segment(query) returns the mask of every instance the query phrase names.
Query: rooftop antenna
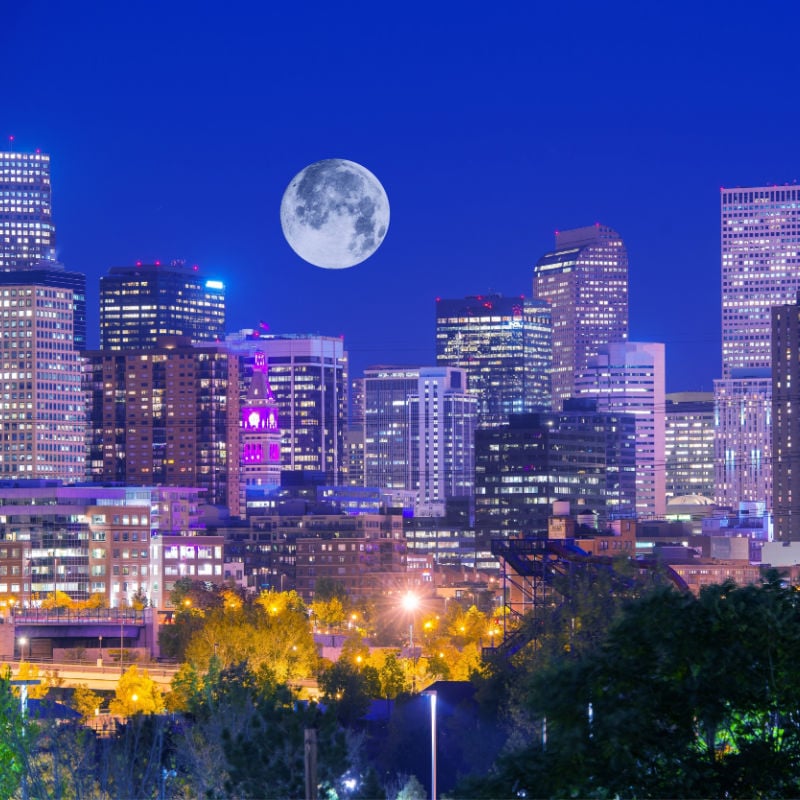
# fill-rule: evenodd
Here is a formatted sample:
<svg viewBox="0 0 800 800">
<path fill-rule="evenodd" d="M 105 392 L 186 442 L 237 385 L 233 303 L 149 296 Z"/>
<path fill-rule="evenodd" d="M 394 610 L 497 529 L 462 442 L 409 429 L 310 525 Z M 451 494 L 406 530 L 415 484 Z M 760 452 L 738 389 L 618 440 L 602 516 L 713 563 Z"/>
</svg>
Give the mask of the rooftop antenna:
<svg viewBox="0 0 800 800">
<path fill-rule="evenodd" d="M 13 151 L 14 136 L 10 134 L 9 139 L 9 152 Z"/>
</svg>

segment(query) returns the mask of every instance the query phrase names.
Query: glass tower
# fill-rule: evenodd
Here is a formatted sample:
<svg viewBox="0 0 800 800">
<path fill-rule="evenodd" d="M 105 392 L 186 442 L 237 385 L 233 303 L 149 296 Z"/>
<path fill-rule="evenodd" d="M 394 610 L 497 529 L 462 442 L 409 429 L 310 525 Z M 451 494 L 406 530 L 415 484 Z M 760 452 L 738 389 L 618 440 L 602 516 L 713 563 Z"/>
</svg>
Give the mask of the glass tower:
<svg viewBox="0 0 800 800">
<path fill-rule="evenodd" d="M 552 354 L 550 309 L 545 301 L 489 295 L 468 297 L 461 299 L 436 299 L 436 335 L 437 363 L 442 366 L 458 367 L 466 370 L 470 392 L 478 397 L 479 426 L 483 427 L 504 424 L 510 415 L 550 408 L 550 375 Z"/>
</svg>

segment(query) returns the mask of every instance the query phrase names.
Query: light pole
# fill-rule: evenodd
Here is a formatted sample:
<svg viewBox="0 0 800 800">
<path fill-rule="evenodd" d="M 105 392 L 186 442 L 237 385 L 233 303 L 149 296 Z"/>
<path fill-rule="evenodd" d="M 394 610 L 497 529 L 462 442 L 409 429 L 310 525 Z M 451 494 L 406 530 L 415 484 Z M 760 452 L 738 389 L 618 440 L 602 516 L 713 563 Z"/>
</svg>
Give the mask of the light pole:
<svg viewBox="0 0 800 800">
<path fill-rule="evenodd" d="M 438 696 L 436 690 L 428 690 L 421 693 L 430 697 L 431 731 L 431 800 L 436 800 L 437 796 L 437 704 Z"/>
<path fill-rule="evenodd" d="M 403 608 L 409 613 L 409 641 L 412 663 L 412 691 L 415 691 L 415 672 L 416 662 L 413 635 L 413 628 L 414 612 L 419 606 L 419 598 L 413 593 L 409 591 L 403 596 L 402 603 Z"/>
<path fill-rule="evenodd" d="M 24 661 L 24 648 L 28 641 L 26 637 L 20 637 L 19 641 L 20 647 L 20 661 Z"/>
</svg>

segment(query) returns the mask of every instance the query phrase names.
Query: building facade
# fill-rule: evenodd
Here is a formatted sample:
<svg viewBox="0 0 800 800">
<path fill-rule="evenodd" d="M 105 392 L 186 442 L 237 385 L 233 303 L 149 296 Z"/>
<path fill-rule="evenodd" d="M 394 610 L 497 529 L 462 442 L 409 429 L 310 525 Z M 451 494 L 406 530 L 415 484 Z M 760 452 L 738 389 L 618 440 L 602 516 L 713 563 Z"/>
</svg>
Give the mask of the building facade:
<svg viewBox="0 0 800 800">
<path fill-rule="evenodd" d="M 595 399 L 599 411 L 633 414 L 636 420 L 636 511 L 639 516 L 663 516 L 666 509 L 665 484 L 665 349 L 662 343 L 621 342 L 601 346 L 597 355 L 590 357 L 586 369 L 576 378 L 575 391 L 577 396 Z"/>
<path fill-rule="evenodd" d="M 731 378 L 714 380 L 715 406 L 715 502 L 721 506 L 736 508 L 742 502 L 762 502 L 770 512 L 772 508 L 772 378 L 770 368 L 731 369 Z"/>
<path fill-rule="evenodd" d="M 477 398 L 467 392 L 466 371 L 447 367 L 420 367 L 416 393 L 409 397 L 409 488 L 417 490 L 417 512 L 427 516 L 442 516 L 445 512 L 445 503 L 449 498 L 471 496 L 474 491 L 474 440 L 477 418 Z"/>
<path fill-rule="evenodd" d="M 600 411 L 595 401 L 569 399 L 561 412 L 513 416 L 507 426 L 476 431 L 476 478 L 475 515 L 476 549 L 484 554 L 489 551 L 491 539 L 521 536 L 545 536 L 552 505 L 555 501 L 568 501 L 574 511 L 592 512 L 603 525 L 612 519 L 631 517 L 635 512 L 636 486 L 636 423 L 633 414 Z"/>
<path fill-rule="evenodd" d="M 248 506 L 248 494 L 251 500 L 262 497 L 280 486 L 281 456 L 281 438 L 279 424 L 279 412 L 275 397 L 268 382 L 266 360 L 264 352 L 256 352 L 250 384 L 245 403 L 241 408 L 240 463 L 240 511 L 244 512 Z"/>
<path fill-rule="evenodd" d="M 714 444 L 715 438 L 714 415 L 714 392 L 683 392 L 666 394 L 665 437 L 665 486 L 667 499 L 696 494 L 712 499 L 714 495 Z"/>
<path fill-rule="evenodd" d="M 137 264 L 133 266 L 113 267 L 100 280 L 100 347 L 104 350 L 124 350 L 155 348 L 161 336 L 183 336 L 197 342 L 221 341 L 225 333 L 225 290 L 222 282 L 206 278 L 196 267 L 190 267 L 179 261 L 168 264 Z"/>
<path fill-rule="evenodd" d="M 775 538 L 781 542 L 800 541 L 800 303 L 772 308 L 772 468 L 774 529 Z"/>
<path fill-rule="evenodd" d="M 794 303 L 800 286 L 800 187 L 762 186 L 720 190 L 722 281 L 722 378 L 733 378 L 733 370 L 770 368 L 771 363 L 771 311 L 773 307 Z"/>
<path fill-rule="evenodd" d="M 73 296 L 71 290 L 25 282 L 25 272 L 18 272 L 17 283 L 0 286 L 3 334 L 0 340 L 0 360 L 4 401 L 0 407 L 0 425 L 3 429 L 0 444 L 0 478 L 42 478 L 76 482 L 85 478 L 85 421 L 84 400 L 81 388 L 79 355 L 75 349 L 73 328 L 74 310 Z"/>
<path fill-rule="evenodd" d="M 337 485 L 346 482 L 347 468 L 346 438 L 348 414 L 348 371 L 347 356 L 342 338 L 311 335 L 262 335 L 250 329 L 226 337 L 226 348 L 239 355 L 242 363 L 242 400 L 246 395 L 246 387 L 252 371 L 256 350 L 265 353 L 271 386 L 277 402 L 281 429 L 281 470 L 324 472 L 326 483 Z"/>
<path fill-rule="evenodd" d="M 470 391 L 478 396 L 478 423 L 481 427 L 506 423 L 509 415 L 550 409 L 551 400 L 550 374 L 552 363 L 551 307 L 542 300 L 487 295 L 453 299 L 436 298 L 436 356 L 438 365 L 465 369 Z"/>
<path fill-rule="evenodd" d="M 591 357 L 597 354 L 601 345 L 628 340 L 628 255 L 624 244 L 617 231 L 597 223 L 595 226 L 556 232 L 555 250 L 542 256 L 534 267 L 533 296 L 549 303 L 552 316 L 552 404 L 554 410 L 560 410 L 565 399 L 573 396 L 575 376 L 585 370 Z"/>
<path fill-rule="evenodd" d="M 55 230 L 52 213 L 52 193 L 50 175 L 50 155 L 38 152 L 32 153 L 0 151 L 0 271 L 17 271 L 49 266 L 56 263 Z"/>
<path fill-rule="evenodd" d="M 156 348 L 121 351 L 90 351 L 85 354 L 83 378 L 88 410 L 88 476 L 94 482 L 195 487 L 203 489 L 208 503 L 227 507 L 234 516 L 239 514 L 239 439 L 240 415 L 239 360 L 219 345 L 192 346 L 187 338 L 165 337 Z"/>
</svg>

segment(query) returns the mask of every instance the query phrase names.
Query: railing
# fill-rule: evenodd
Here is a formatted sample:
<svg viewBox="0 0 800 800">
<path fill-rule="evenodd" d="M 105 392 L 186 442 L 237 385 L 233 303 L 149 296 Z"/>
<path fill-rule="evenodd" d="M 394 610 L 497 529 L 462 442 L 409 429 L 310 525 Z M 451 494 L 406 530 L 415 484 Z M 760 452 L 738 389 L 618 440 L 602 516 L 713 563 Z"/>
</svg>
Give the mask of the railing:
<svg viewBox="0 0 800 800">
<path fill-rule="evenodd" d="M 113 622 L 117 624 L 127 623 L 140 625 L 144 623 L 144 611 L 126 608 L 122 609 L 95 608 L 85 609 L 56 608 L 50 609 L 32 608 L 14 608 L 11 613 L 15 623 L 43 624 L 50 623 L 68 624 L 79 623 L 89 624 L 101 622 Z"/>
</svg>

